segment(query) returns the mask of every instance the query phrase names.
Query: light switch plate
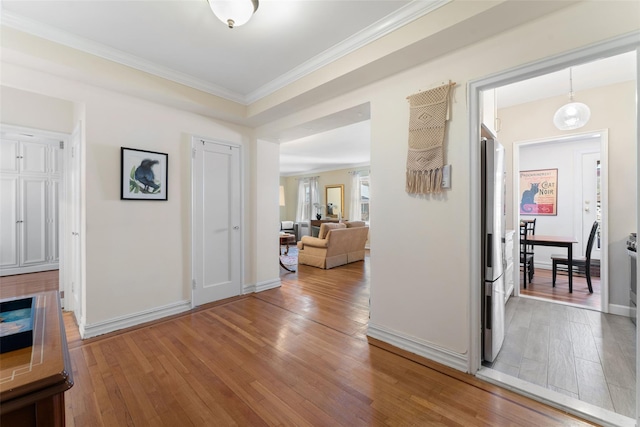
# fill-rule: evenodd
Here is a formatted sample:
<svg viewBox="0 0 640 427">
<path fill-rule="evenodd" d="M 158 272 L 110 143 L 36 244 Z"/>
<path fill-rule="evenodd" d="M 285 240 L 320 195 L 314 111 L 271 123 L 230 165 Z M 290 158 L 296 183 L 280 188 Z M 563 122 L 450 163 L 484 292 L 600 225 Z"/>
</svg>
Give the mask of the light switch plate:
<svg viewBox="0 0 640 427">
<path fill-rule="evenodd" d="M 451 165 L 445 165 L 443 166 L 442 175 L 442 183 L 441 187 L 446 189 L 450 189 L 451 187 Z"/>
</svg>

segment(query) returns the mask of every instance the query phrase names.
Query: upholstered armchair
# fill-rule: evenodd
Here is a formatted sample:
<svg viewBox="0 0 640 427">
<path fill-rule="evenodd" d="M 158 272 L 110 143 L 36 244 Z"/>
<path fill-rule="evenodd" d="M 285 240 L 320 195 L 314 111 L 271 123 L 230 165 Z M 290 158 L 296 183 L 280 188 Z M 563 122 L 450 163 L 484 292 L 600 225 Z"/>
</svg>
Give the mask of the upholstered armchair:
<svg viewBox="0 0 640 427">
<path fill-rule="evenodd" d="M 281 227 L 280 231 L 286 233 L 292 234 L 297 237 L 296 238 L 296 242 L 298 239 L 297 228 L 295 223 L 293 222 L 295 221 L 281 221 Z"/>
</svg>

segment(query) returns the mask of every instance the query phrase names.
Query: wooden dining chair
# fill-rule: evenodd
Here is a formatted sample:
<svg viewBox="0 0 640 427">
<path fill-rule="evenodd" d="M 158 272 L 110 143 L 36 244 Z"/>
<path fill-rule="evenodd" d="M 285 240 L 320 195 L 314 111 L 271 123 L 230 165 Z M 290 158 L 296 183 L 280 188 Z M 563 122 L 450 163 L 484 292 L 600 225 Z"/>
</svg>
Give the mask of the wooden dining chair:
<svg viewBox="0 0 640 427">
<path fill-rule="evenodd" d="M 526 262 L 527 273 L 528 271 L 527 278 L 525 278 L 524 285 L 526 290 L 526 279 L 531 283 L 534 273 L 534 249 L 533 245 L 525 245 L 525 240 L 527 236 L 535 235 L 536 218 L 532 220 L 522 220 L 520 223 L 520 265 L 524 266 Z"/>
<path fill-rule="evenodd" d="M 578 257 L 574 257 L 572 261 L 573 267 L 578 269 L 579 272 L 584 271 L 587 281 L 589 293 L 593 293 L 591 278 L 591 254 L 595 240 L 596 234 L 598 227 L 598 222 L 595 221 L 589 234 L 585 256 Z M 566 255 L 552 255 L 552 270 L 553 268 L 552 277 L 553 288 L 555 287 L 556 281 L 556 276 L 559 265 L 561 271 L 568 271 L 568 260 Z"/>
</svg>

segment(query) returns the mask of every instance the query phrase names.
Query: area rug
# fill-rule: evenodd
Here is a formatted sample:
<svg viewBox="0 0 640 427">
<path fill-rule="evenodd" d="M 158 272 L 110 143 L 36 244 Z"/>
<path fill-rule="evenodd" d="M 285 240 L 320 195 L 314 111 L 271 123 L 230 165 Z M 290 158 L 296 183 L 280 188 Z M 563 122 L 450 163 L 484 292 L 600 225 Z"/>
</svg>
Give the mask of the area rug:
<svg viewBox="0 0 640 427">
<path fill-rule="evenodd" d="M 297 247 L 293 246 L 294 247 L 289 247 L 288 255 L 280 255 L 280 259 L 284 265 L 297 265 L 298 261 L 298 251 Z M 284 252 L 284 247 L 281 247 L 281 254 Z"/>
</svg>

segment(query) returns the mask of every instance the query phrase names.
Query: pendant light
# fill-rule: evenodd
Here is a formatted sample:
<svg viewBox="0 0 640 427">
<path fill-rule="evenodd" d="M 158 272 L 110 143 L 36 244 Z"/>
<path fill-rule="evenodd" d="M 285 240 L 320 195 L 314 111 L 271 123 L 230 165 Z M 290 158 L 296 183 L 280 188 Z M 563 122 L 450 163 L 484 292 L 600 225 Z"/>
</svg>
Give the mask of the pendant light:
<svg viewBox="0 0 640 427">
<path fill-rule="evenodd" d="M 231 28 L 247 23 L 258 8 L 259 4 L 259 0 L 208 0 L 209 5 L 216 17 Z"/>
<path fill-rule="evenodd" d="M 582 127 L 588 122 L 591 113 L 589 108 L 585 103 L 574 102 L 573 97 L 574 96 L 572 78 L 572 69 L 569 67 L 570 81 L 570 90 L 569 94 L 570 102 L 564 105 L 557 110 L 554 116 L 553 121 L 556 127 L 561 130 L 570 130 Z"/>
</svg>

